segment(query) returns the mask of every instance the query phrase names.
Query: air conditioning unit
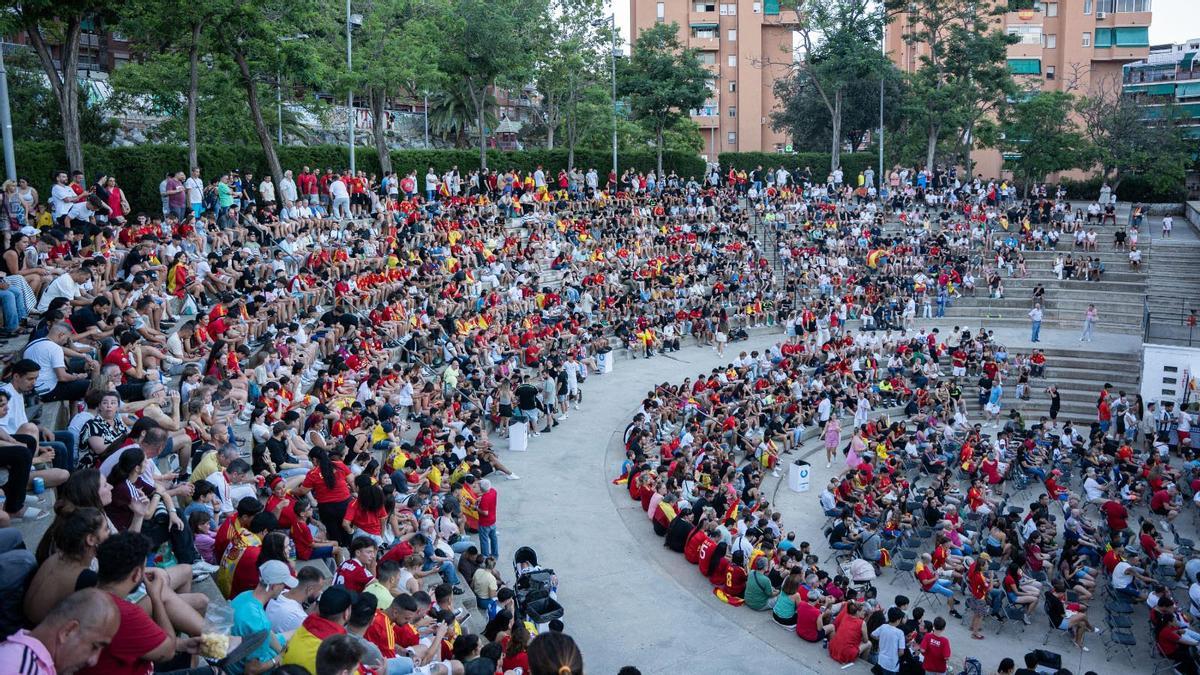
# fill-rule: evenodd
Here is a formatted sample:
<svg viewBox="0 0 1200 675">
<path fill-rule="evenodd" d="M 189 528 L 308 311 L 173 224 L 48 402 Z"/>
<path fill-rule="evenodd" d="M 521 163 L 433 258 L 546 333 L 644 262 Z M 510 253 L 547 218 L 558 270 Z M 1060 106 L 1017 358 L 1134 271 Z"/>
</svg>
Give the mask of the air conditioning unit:
<svg viewBox="0 0 1200 675">
<path fill-rule="evenodd" d="M 1106 12 L 1101 11 L 1097 11 L 1096 14 L 1096 19 L 1099 20 L 1104 20 L 1106 17 Z"/>
</svg>

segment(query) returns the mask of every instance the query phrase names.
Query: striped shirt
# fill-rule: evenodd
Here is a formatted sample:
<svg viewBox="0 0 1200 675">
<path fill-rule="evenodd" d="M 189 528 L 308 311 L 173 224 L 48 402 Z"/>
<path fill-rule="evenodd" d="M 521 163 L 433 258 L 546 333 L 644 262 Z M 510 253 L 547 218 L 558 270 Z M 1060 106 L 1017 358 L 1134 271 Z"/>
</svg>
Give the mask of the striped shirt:
<svg viewBox="0 0 1200 675">
<path fill-rule="evenodd" d="M 56 669 L 53 660 L 45 646 L 26 630 L 20 630 L 0 644 L 0 672 L 13 675 L 55 675 Z"/>
</svg>

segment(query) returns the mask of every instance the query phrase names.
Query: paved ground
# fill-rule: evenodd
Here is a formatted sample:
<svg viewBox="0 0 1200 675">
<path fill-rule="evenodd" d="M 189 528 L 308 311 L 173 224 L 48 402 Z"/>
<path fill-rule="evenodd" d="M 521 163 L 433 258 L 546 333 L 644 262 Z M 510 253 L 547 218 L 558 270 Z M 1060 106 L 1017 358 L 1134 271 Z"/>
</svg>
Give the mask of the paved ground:
<svg viewBox="0 0 1200 675">
<path fill-rule="evenodd" d="M 778 671 L 789 668 L 803 672 L 836 672 L 822 651 L 773 624 L 767 616 L 725 605 L 711 595 L 711 586 L 682 557 L 663 548 L 644 514 L 611 479 L 617 475 L 623 457 L 619 435 L 648 389 L 663 381 L 676 382 L 722 363 L 712 349 L 690 348 L 668 357 L 618 361 L 613 373 L 587 382 L 583 409 L 563 422 L 553 433 L 531 440 L 528 453 L 503 452 L 503 460 L 523 478 L 518 482 L 499 481 L 502 558 L 508 560 L 520 544 L 535 547 L 543 563 L 556 569 L 562 581 L 559 598 L 566 609 L 566 630 L 582 643 L 589 672 L 610 673 L 629 663 L 648 673 L 736 673 Z M 831 473 L 822 462 L 814 469 L 812 493 L 796 494 L 768 482 L 764 494 L 775 492 L 787 526 L 809 541 L 820 542 L 821 518 L 815 495 Z M 985 669 L 993 669 L 1002 654 L 1022 654 L 1044 637 L 1044 626 L 1033 625 L 1024 636 L 1013 629 L 984 643 L 972 641 L 957 621 L 952 621 L 949 633 L 959 656 L 982 655 Z M 1098 350 L 1136 348 L 1126 336 L 1101 336 L 1087 347 Z M 1071 331 L 1042 331 L 1046 346 L 1078 346 L 1077 336 Z M 782 338 L 779 334 L 760 334 L 730 349 L 761 349 Z M 1016 329 L 997 329 L 999 339 L 1015 345 L 1026 332 Z M 1104 672 L 1099 642 L 1083 665 Z M 881 597 L 890 603 L 896 591 L 885 581 Z M 916 585 L 901 589 L 915 600 Z M 867 672 L 867 667 L 858 664 L 848 672 Z"/>
</svg>

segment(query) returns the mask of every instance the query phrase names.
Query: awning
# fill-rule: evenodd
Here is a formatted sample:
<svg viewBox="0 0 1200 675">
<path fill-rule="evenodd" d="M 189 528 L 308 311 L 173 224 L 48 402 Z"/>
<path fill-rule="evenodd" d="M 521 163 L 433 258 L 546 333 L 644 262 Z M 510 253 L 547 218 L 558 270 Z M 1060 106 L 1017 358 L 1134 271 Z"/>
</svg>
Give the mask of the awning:
<svg viewBox="0 0 1200 675">
<path fill-rule="evenodd" d="M 1162 83 L 1149 83 L 1127 84 L 1123 88 L 1126 93 L 1142 93 L 1150 95 L 1174 95 L 1176 86 L 1173 82 L 1164 82 Z"/>
<path fill-rule="evenodd" d="M 1190 70 L 1195 56 L 1196 56 L 1196 52 L 1188 52 L 1184 54 L 1184 55 L 1179 67 L 1185 70 Z"/>
<path fill-rule="evenodd" d="M 1014 75 L 1040 75 L 1042 71 L 1040 59 L 1008 59 L 1007 63 L 1010 70 Z"/>
<path fill-rule="evenodd" d="M 1114 41 L 1116 46 L 1125 47 L 1140 47 L 1149 46 L 1148 27 L 1118 27 L 1114 29 Z"/>
<path fill-rule="evenodd" d="M 689 24 L 692 29 L 715 29 L 719 28 L 719 24 L 715 23 L 693 23 Z"/>
<path fill-rule="evenodd" d="M 1200 97 L 1200 83 L 1187 83 L 1177 85 L 1176 91 L 1176 95 L 1179 99 L 1194 97 Z"/>
</svg>

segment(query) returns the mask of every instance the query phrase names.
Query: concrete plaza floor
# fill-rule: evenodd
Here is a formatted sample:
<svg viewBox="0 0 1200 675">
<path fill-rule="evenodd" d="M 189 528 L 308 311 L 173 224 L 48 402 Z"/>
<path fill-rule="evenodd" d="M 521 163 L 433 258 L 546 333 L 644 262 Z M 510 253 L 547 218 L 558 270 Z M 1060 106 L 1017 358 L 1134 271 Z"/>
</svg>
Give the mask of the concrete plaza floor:
<svg viewBox="0 0 1200 675">
<path fill-rule="evenodd" d="M 730 345 L 723 359 L 710 348 L 690 347 L 674 354 L 645 359 L 619 358 L 612 373 L 591 379 L 584 385 L 584 405 L 551 433 L 531 440 L 527 453 L 502 451 L 502 460 L 523 479 L 515 482 L 497 481 L 502 565 L 509 566 L 514 549 L 525 544 L 537 550 L 541 563 L 556 570 L 561 580 L 559 599 L 565 608 L 566 629 L 583 647 L 588 673 L 613 673 L 624 665 L 635 665 L 645 673 L 697 673 L 837 672 L 838 668 L 820 648 L 775 625 L 768 615 L 729 606 L 712 596 L 710 584 L 682 556 L 665 549 L 638 505 L 631 501 L 623 487 L 611 485 L 623 459 L 621 433 L 648 390 L 665 381 L 675 383 L 729 362 L 740 350 L 762 349 L 782 339 L 782 333 L 754 334 L 749 341 Z M 999 635 L 989 626 L 987 641 L 972 641 L 961 623 L 948 617 L 956 673 L 966 655 L 980 658 L 986 672 L 993 672 L 1002 655 L 1017 657 L 1042 644 L 1046 626 L 1040 611 L 1036 622 L 1022 633 L 1012 625 Z M 819 529 L 824 520 L 816 498 L 829 475 L 845 466 L 828 469 L 816 460 L 810 492 L 796 494 L 769 477 L 763 492 L 783 513 L 785 526 L 822 553 L 826 548 Z M 1119 662 L 1105 663 L 1100 640 L 1088 638 L 1090 653 L 1081 654 L 1060 637 L 1052 637 L 1050 646 L 1074 672 L 1110 672 Z M 887 569 L 879 585 L 881 602 L 890 604 L 898 591 L 916 601 L 918 586 L 891 583 L 893 572 Z M 1086 347 L 1099 351 L 1131 349 L 1124 336 L 1100 336 Z M 1046 346 L 1079 346 L 1077 335 L 1070 331 L 1042 331 Z M 998 339 L 1018 341 L 1021 329 L 997 329 Z M 869 672 L 868 666 L 860 661 L 847 672 Z M 929 620 L 945 608 L 927 612 Z M 1102 610 L 1092 610 L 1098 623 Z"/>
</svg>

